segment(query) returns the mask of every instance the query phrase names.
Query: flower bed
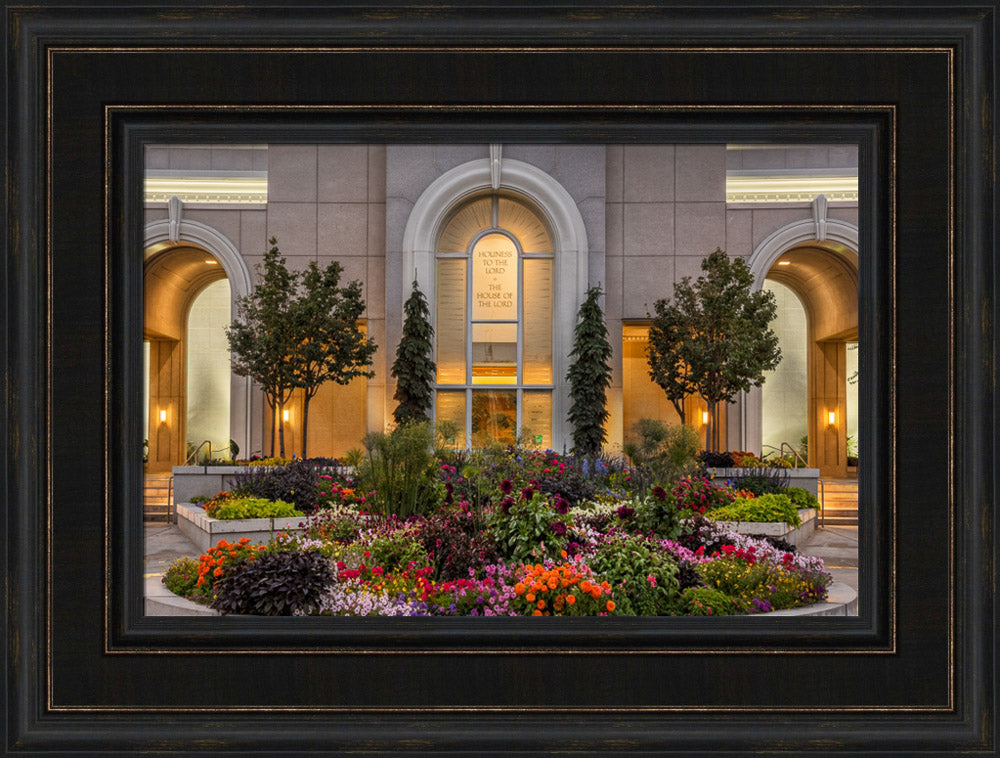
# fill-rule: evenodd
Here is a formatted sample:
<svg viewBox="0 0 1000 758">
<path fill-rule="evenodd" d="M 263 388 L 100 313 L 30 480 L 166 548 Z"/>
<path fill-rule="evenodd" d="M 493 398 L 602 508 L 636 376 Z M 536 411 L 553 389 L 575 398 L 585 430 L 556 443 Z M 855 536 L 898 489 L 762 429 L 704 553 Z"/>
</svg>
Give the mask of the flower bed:
<svg viewBox="0 0 1000 758">
<path fill-rule="evenodd" d="M 799 557 L 786 529 L 773 536 L 765 524 L 722 525 L 704 517 L 714 509 L 741 508 L 766 512 L 769 501 L 753 502 L 753 494 L 698 477 L 640 487 L 643 478 L 622 461 L 603 459 L 580 461 L 550 452 L 514 450 L 449 455 L 391 469 L 411 477 L 391 480 L 391 494 L 371 487 L 362 465 L 357 478 L 316 468 L 310 486 L 303 486 L 303 469 L 246 480 L 247 496 L 313 500 L 311 516 L 224 522 L 188 506 L 178 505 L 179 524 L 204 552 L 202 564 L 216 560 L 192 596 L 227 613 L 353 615 L 533 616 L 556 615 L 702 615 L 751 614 L 810 605 L 825 598 L 831 579 L 819 559 Z M 191 569 L 173 572 L 172 588 L 184 596 Z M 273 596 L 249 604 L 249 586 L 273 587 Z M 404 502 L 407 516 L 399 516 L 394 504 Z M 809 509 L 802 509 L 804 523 L 811 523 Z M 233 548 L 243 540 L 255 550 Z"/>
</svg>

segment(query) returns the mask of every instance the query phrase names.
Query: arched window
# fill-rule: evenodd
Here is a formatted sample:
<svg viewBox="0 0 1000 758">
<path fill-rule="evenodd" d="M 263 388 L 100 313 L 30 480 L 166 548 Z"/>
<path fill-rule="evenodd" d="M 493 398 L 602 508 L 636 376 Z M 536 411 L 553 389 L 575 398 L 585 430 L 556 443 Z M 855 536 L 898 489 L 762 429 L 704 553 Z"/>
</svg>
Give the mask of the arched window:
<svg viewBox="0 0 1000 758">
<path fill-rule="evenodd" d="M 436 416 L 439 427 L 449 421 L 455 430 L 454 445 L 476 447 L 495 441 L 505 444 L 514 442 L 518 434 L 527 434 L 532 444 L 551 447 L 553 434 L 553 278 L 555 255 L 549 223 L 534 208 L 516 196 L 494 193 L 474 198 L 455 208 L 443 225 L 436 244 L 437 383 Z"/>
</svg>

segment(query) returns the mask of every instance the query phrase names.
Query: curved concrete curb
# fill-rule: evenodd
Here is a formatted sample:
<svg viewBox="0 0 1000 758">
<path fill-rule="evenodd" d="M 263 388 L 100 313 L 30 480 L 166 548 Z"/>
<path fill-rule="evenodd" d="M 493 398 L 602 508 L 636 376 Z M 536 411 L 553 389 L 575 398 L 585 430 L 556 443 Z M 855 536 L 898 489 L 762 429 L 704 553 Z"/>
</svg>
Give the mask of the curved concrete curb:
<svg viewBox="0 0 1000 758">
<path fill-rule="evenodd" d="M 219 616 L 218 611 L 178 596 L 167 589 L 162 582 L 162 574 L 149 574 L 144 577 L 145 595 L 144 611 L 146 616 Z"/>
<path fill-rule="evenodd" d="M 842 582 L 833 582 L 828 589 L 828 595 L 826 600 L 812 605 L 803 607 L 750 615 L 770 618 L 792 616 L 858 616 L 857 591 Z"/>
</svg>

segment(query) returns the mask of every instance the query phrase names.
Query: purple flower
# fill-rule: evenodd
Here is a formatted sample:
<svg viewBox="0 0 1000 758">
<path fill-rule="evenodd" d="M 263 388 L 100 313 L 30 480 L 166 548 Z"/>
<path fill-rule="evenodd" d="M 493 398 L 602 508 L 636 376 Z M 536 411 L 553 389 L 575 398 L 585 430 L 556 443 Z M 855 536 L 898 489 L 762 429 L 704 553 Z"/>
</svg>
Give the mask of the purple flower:
<svg viewBox="0 0 1000 758">
<path fill-rule="evenodd" d="M 534 494 L 534 489 L 529 486 L 522 489 L 522 499 L 527 500 L 525 501 L 531 500 Z"/>
<path fill-rule="evenodd" d="M 666 499 L 667 494 L 663 487 L 659 486 L 652 487 L 652 495 L 657 499 L 661 501 Z"/>
<path fill-rule="evenodd" d="M 513 484 L 510 479 L 505 479 L 501 481 L 500 487 L 501 491 L 505 494 L 509 494 L 513 488 Z"/>
<path fill-rule="evenodd" d="M 514 500 L 510 497 L 505 497 L 501 502 L 501 508 L 504 514 L 509 514 L 511 508 L 514 504 Z"/>
<path fill-rule="evenodd" d="M 550 528 L 553 534 L 557 536 L 562 536 L 566 534 L 567 530 L 566 526 L 563 522 L 559 521 L 555 521 L 550 524 Z"/>
<path fill-rule="evenodd" d="M 569 502 L 565 499 L 558 495 L 556 495 L 554 506 L 555 511 L 561 515 L 568 513 L 570 506 Z"/>
<path fill-rule="evenodd" d="M 625 505 L 621 505 L 617 510 L 617 514 L 619 518 L 624 521 L 627 520 L 633 516 L 635 512 L 631 507 Z"/>
</svg>

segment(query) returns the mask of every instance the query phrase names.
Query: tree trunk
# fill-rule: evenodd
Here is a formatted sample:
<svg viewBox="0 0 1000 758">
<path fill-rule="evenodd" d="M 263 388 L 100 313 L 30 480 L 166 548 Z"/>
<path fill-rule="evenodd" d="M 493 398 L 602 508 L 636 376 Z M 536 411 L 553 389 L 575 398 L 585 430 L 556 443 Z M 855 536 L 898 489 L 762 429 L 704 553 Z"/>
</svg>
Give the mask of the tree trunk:
<svg viewBox="0 0 1000 758">
<path fill-rule="evenodd" d="M 272 423 L 270 429 L 270 449 L 268 457 L 274 457 L 275 451 L 275 429 L 277 421 L 277 403 L 270 400 L 269 399 L 268 404 L 272 412 Z"/>
<path fill-rule="evenodd" d="M 277 407 L 276 418 L 278 422 L 279 456 L 283 459 L 285 456 L 284 429 L 284 422 L 283 415 L 284 407 L 284 400 L 279 400 Z"/>
<path fill-rule="evenodd" d="M 309 392 L 304 392 L 303 411 L 301 434 L 301 459 L 306 460 L 308 421 L 308 413 L 311 396 Z"/>
</svg>

